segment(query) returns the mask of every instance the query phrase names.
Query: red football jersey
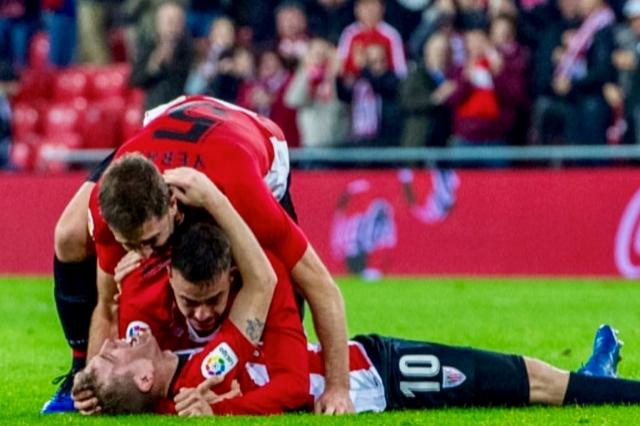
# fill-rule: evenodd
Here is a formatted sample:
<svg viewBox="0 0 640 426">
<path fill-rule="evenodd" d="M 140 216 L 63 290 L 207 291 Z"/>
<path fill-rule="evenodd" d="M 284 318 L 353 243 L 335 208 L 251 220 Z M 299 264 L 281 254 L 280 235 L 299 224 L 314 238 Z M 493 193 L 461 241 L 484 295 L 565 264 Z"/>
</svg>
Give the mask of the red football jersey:
<svg viewBox="0 0 640 426">
<path fill-rule="evenodd" d="M 380 22 L 373 28 L 367 28 L 358 22 L 355 22 L 344 29 L 338 44 L 338 54 L 340 58 L 344 63 L 344 73 L 348 75 L 358 75 L 361 71 L 354 61 L 354 49 L 364 49 L 369 46 L 375 44 L 383 45 L 386 54 L 387 62 L 396 75 L 401 78 L 407 76 L 407 67 L 402 38 L 396 29 L 385 22 Z"/>
<path fill-rule="evenodd" d="M 252 112 L 227 103 L 203 96 L 196 96 L 180 99 L 165 107 L 162 113 L 155 112 L 155 117 L 135 136 L 120 147 L 115 154 L 116 159 L 128 153 L 139 152 L 154 162 L 161 172 L 167 169 L 188 166 L 203 172 L 219 187 L 252 230 L 263 247 L 273 252 L 289 271 L 304 254 L 308 244 L 305 236 L 278 203 L 275 197 L 284 195 L 288 170 L 288 155 L 282 132 L 273 122 Z M 91 194 L 89 221 L 90 231 L 95 242 L 99 265 L 105 272 L 112 274 L 124 251 L 114 238 L 100 214 L 98 197 L 99 182 Z"/>
<path fill-rule="evenodd" d="M 152 333 L 158 342 L 161 349 L 167 349 L 179 353 L 184 351 L 189 353 L 203 346 L 211 340 L 214 334 L 207 336 L 200 336 L 188 323 L 177 307 L 166 270 L 171 261 L 169 251 L 165 253 L 158 253 L 149 258 L 142 261 L 141 266 L 126 276 L 122 283 L 118 305 L 118 323 L 119 337 L 129 339 L 135 336 L 142 330 L 146 330 Z M 235 297 L 235 289 L 231 290 L 229 297 L 228 307 L 232 304 Z"/>
<path fill-rule="evenodd" d="M 247 340 L 230 320 L 225 320 L 210 342 L 199 352 L 193 355 L 182 368 L 174 382 L 170 394 L 171 399 L 183 387 L 195 387 L 208 378 L 218 375 L 224 375 L 224 381 L 212 390 L 218 394 L 228 392 L 233 380 L 238 380 L 243 396 L 221 402 L 213 406 L 215 414 L 273 414 L 300 408 L 301 403 L 298 398 L 301 388 L 305 393 L 309 388 L 309 368 L 306 342 L 287 272 L 277 260 L 270 258 L 278 276 L 278 280 L 267 318 L 263 334 L 262 344 L 257 347 Z M 176 413 L 171 401 L 165 400 L 159 405 L 158 410 L 163 413 Z"/>
</svg>

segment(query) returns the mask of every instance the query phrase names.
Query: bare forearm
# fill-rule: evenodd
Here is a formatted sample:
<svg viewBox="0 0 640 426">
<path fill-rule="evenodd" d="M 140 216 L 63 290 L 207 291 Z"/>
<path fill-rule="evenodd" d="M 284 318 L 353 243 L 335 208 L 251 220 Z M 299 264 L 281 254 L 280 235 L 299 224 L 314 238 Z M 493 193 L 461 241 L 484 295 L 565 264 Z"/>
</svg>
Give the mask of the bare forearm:
<svg viewBox="0 0 640 426">
<path fill-rule="evenodd" d="M 345 309 L 341 294 L 337 287 L 334 287 L 335 295 L 326 301 L 325 305 L 320 308 L 320 314 L 313 314 L 316 333 L 321 343 L 324 356 L 326 388 L 334 388 L 349 389 L 349 367 L 346 320 L 345 317 Z M 315 310 L 311 307 L 312 312 Z"/>
<path fill-rule="evenodd" d="M 210 200 L 206 206 L 207 211 L 212 215 L 229 239 L 232 253 L 234 259 L 242 277 L 245 285 L 252 285 L 270 287 L 274 287 L 276 280 L 275 273 L 256 238 L 247 225 L 239 215 L 226 197 L 223 196 L 216 199 Z"/>
<path fill-rule="evenodd" d="M 88 359 L 90 359 L 97 354 L 105 340 L 110 337 L 115 337 L 114 334 L 117 334 L 115 319 L 111 313 L 111 307 L 107 306 L 103 303 L 98 303 L 93 312 L 89 334 L 88 354 Z"/>
<path fill-rule="evenodd" d="M 339 289 L 329 273 L 310 245 L 301 259 L 292 270 L 292 278 L 309 304 L 313 316 L 315 329 L 323 349 L 326 374 L 325 378 L 327 388 L 335 388 L 348 389 L 349 383 L 348 343 L 344 301 Z"/>
</svg>

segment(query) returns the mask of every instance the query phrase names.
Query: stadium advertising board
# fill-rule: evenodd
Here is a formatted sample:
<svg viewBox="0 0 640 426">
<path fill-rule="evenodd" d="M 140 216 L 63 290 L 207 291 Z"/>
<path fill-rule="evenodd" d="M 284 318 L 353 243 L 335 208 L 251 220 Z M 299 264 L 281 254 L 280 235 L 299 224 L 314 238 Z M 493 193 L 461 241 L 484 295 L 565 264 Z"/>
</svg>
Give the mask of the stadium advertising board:
<svg viewBox="0 0 640 426">
<path fill-rule="evenodd" d="M 594 170 L 468 171 L 407 170 L 353 171 L 294 171 L 292 190 L 294 201 L 303 228 L 333 273 L 361 273 L 371 277 L 383 275 L 456 275 L 602 276 L 640 278 L 640 170 L 598 169 Z M 51 273 L 53 228 L 63 208 L 86 176 L 81 174 L 55 176 L 0 175 L 2 221 L 1 227 L 0 274 Z"/>
<path fill-rule="evenodd" d="M 461 275 L 602 276 L 640 278 L 640 171 L 607 169 L 594 170 L 464 171 L 415 170 L 298 172 L 295 176 L 292 189 L 302 226 L 332 271 L 337 273 L 356 272 L 372 277 L 379 275 Z"/>
</svg>

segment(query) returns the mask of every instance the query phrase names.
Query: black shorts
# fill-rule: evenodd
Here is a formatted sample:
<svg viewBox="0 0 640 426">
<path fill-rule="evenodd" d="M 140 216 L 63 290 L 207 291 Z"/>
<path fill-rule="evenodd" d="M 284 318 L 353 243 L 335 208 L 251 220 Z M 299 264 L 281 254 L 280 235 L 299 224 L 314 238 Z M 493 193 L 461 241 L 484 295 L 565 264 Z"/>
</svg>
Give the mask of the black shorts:
<svg viewBox="0 0 640 426">
<path fill-rule="evenodd" d="M 110 154 L 95 167 L 91 171 L 87 179 L 87 181 L 96 183 L 101 177 L 104 172 L 113 160 L 116 151 L 115 150 Z"/>
<path fill-rule="evenodd" d="M 524 360 L 521 356 L 504 354 L 468 348 L 382 337 L 377 335 L 357 336 L 353 339 L 362 344 L 381 377 L 385 390 L 388 410 L 436 408 L 458 406 L 521 406 L 529 403 L 529 382 Z"/>
</svg>

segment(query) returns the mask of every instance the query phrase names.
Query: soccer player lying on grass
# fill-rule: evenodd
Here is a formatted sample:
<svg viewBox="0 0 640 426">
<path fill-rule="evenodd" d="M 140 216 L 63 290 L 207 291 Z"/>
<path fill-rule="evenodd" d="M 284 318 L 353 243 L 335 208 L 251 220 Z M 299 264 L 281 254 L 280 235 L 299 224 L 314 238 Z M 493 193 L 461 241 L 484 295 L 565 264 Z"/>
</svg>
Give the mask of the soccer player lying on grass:
<svg viewBox="0 0 640 426">
<path fill-rule="evenodd" d="M 89 391 L 96 399 L 95 403 L 105 413 L 132 413 L 150 411 L 188 415 L 224 414 L 261 414 L 282 412 L 308 405 L 322 394 L 324 385 L 322 354 L 317 346 L 301 354 L 299 338 L 292 347 L 283 339 L 269 339 L 266 330 L 262 346 L 257 345 L 258 340 L 244 321 L 249 317 L 261 322 L 269 306 L 268 298 L 248 298 L 254 303 L 245 307 L 243 292 L 252 292 L 252 286 L 242 285 L 227 317 L 222 314 L 222 325 L 202 351 L 187 359 L 168 351 L 161 351 L 156 339 L 150 335 L 138 338 L 134 335 L 130 343 L 109 340 L 76 380 L 75 395 Z M 592 377 L 560 370 L 535 359 L 423 342 L 415 342 L 372 335 L 356 337 L 349 347 L 350 363 L 350 396 L 357 411 L 377 411 L 408 408 L 435 408 L 447 406 L 517 406 L 529 404 L 565 404 L 640 403 L 640 382 L 603 377 Z M 172 281 L 177 297 L 187 300 L 208 300 L 210 292 L 221 293 L 223 300 L 231 290 L 231 279 L 220 280 L 217 273 L 207 276 L 208 264 L 215 263 L 205 251 L 213 245 L 208 234 L 216 233 L 216 228 L 205 224 L 194 224 L 178 234 L 172 255 Z M 588 372 L 615 374 L 619 345 L 615 335 L 608 326 L 598 331 L 595 347 L 595 355 L 588 364 Z M 308 382 L 300 378 L 300 356 L 308 361 Z M 273 385 L 277 381 L 290 384 L 297 389 L 292 399 L 289 387 Z M 233 255 L 241 261 L 243 252 L 233 246 L 234 238 L 231 234 Z M 289 291 L 282 295 L 293 305 L 293 294 Z M 279 334 L 299 333 L 299 329 L 290 329 Z M 272 362 L 285 360 L 274 369 Z M 189 312 L 179 309 L 190 320 Z M 211 323 L 216 328 L 218 320 Z"/>
<path fill-rule="evenodd" d="M 167 256 L 155 255 L 144 261 L 122 281 L 119 320 L 130 327 L 120 328 L 135 340 L 135 329 L 149 329 L 161 340 L 160 348 L 187 349 L 209 342 L 203 352 L 193 358 L 189 365 L 197 365 L 197 370 L 184 369 L 183 383 L 190 386 L 190 377 L 197 373 L 197 385 L 203 374 L 211 376 L 232 370 L 239 361 L 250 359 L 255 366 L 246 373 L 263 378 L 262 387 L 217 407 L 223 413 L 271 414 L 300 408 L 307 400 L 309 381 L 305 339 L 287 270 L 273 256 L 265 255 L 252 234 L 227 199 L 207 178 L 199 181 L 204 187 L 186 189 L 180 185 L 175 195 L 183 202 L 205 206 L 213 216 L 208 222 L 182 223 L 173 234 L 170 267 L 167 275 Z M 87 415 L 100 410 L 111 413 L 117 405 L 101 398 L 101 387 L 92 387 L 92 374 L 105 372 L 113 358 L 102 353 L 123 344 L 110 340 L 78 378 L 74 394 L 78 409 Z M 268 283 L 274 272 L 278 282 L 274 289 L 261 290 Z M 241 374 L 237 376 L 246 391 L 249 377 Z M 262 333 L 264 348 L 255 347 Z M 162 410 L 171 412 L 171 406 L 166 404 Z M 198 172 L 181 170 L 188 175 Z M 211 224 L 211 219 L 216 221 L 220 227 Z M 171 286 L 165 281 L 168 274 Z M 232 255 L 237 267 L 232 266 Z M 227 381 L 218 386 L 228 386 Z M 127 397 L 128 402 L 136 399 Z"/>
<path fill-rule="evenodd" d="M 203 173 L 219 186 L 254 233 L 264 249 L 269 250 L 284 264 L 301 295 L 308 301 L 318 336 L 327 352 L 327 390 L 318 404 L 319 410 L 326 413 L 352 411 L 348 390 L 348 353 L 344 304 L 339 289 L 300 229 L 286 213 L 284 208 L 294 217 L 288 190 L 289 166 L 287 146 L 282 132 L 273 122 L 252 112 L 212 98 L 197 96 L 182 98 L 154 110 L 142 130 L 118 149 L 112 167 L 128 160 L 125 156 L 138 152 L 150 160 L 145 162 L 162 171 L 186 165 Z M 146 175 L 143 166 L 118 179 L 115 173 L 106 173 L 97 184 L 86 182 L 65 210 L 56 228 L 55 292 L 59 315 L 69 344 L 75 349 L 74 369 L 81 367 L 85 352 L 91 357 L 110 333 L 116 321 L 112 314 L 113 297 L 116 291 L 113 269 L 124 253 L 123 246 L 147 256 L 164 249 L 173 228 L 190 214 L 170 198 L 157 170 L 151 175 Z M 68 387 L 63 384 L 60 390 L 44 408 L 43 412 L 69 411 Z M 87 224 L 92 231 L 98 265 L 87 260 Z M 95 302 L 94 280 L 97 275 L 98 301 L 92 317 L 87 349 L 87 314 Z M 124 224 L 118 220 L 124 215 L 130 215 Z M 160 193 L 162 200 L 154 200 L 151 195 Z M 86 205 L 90 206 L 90 215 L 87 223 Z"/>
<path fill-rule="evenodd" d="M 369 335 L 356 337 L 349 347 L 350 362 L 351 398 L 357 412 L 405 409 L 425 409 L 458 406 L 522 406 L 530 404 L 560 405 L 567 404 L 607 404 L 640 403 L 640 382 L 609 377 L 598 377 L 564 371 L 532 358 L 436 344 Z M 74 393 L 90 387 L 104 413 L 176 412 L 184 416 L 223 414 L 260 414 L 253 404 L 243 402 L 269 386 L 269 370 L 254 363 L 254 350 L 265 350 L 234 326 L 238 313 L 243 310 L 241 297 L 236 297 L 229 316 L 204 350 L 187 359 L 167 350 L 162 352 L 156 340 L 149 332 L 127 344 L 124 340 L 105 344 L 99 353 L 77 377 Z M 592 372 L 615 374 L 619 344 L 611 328 L 606 326 L 597 331 L 594 355 L 588 364 Z M 310 346 L 308 351 L 310 390 L 307 407 L 322 393 L 324 383 L 322 356 L 319 346 Z M 200 292 L 198 283 L 183 283 L 191 286 L 194 293 Z M 269 396 L 271 404 L 278 404 L 278 394 Z"/>
</svg>

